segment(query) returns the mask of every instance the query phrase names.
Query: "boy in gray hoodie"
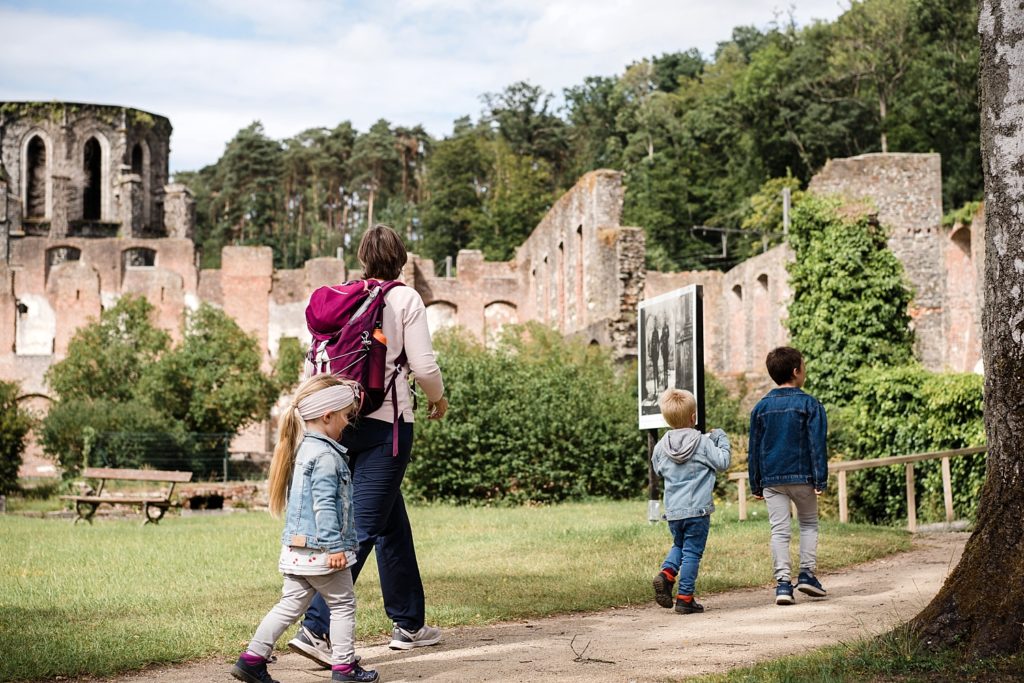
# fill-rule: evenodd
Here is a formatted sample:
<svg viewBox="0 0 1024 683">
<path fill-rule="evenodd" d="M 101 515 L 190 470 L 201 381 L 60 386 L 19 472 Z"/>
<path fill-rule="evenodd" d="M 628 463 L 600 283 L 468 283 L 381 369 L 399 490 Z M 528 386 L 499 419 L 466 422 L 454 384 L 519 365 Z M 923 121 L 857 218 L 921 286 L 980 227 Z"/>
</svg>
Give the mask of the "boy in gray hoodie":
<svg viewBox="0 0 1024 683">
<path fill-rule="evenodd" d="M 673 544 L 653 582 L 656 602 L 663 607 L 673 607 L 673 587 L 678 577 L 678 588 L 675 592 L 675 612 L 683 614 L 704 612 L 704 607 L 694 599 L 694 587 L 710 526 L 710 516 L 714 509 L 712 494 L 717 472 L 725 471 L 731 463 L 731 450 L 729 441 L 723 429 L 714 429 L 705 436 L 693 428 L 696 423 L 696 400 L 689 391 L 669 389 L 658 398 L 661 413 L 671 428 L 655 446 L 652 456 L 653 470 L 664 479 L 664 496 L 665 516 L 673 537 Z"/>
</svg>

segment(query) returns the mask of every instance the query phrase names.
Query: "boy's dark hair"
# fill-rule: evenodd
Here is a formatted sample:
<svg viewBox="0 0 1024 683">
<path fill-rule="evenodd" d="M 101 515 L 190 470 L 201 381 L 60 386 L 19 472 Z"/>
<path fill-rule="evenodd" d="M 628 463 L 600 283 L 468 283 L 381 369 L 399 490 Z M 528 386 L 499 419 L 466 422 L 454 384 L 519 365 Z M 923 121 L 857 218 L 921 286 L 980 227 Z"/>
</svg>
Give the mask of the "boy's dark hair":
<svg viewBox="0 0 1024 683">
<path fill-rule="evenodd" d="M 766 366 L 769 374 L 774 382 L 779 385 L 785 384 L 793 379 L 793 373 L 800 368 L 803 361 L 803 357 L 800 351 L 791 347 L 784 346 L 775 348 L 768 353 L 766 360 Z"/>
</svg>

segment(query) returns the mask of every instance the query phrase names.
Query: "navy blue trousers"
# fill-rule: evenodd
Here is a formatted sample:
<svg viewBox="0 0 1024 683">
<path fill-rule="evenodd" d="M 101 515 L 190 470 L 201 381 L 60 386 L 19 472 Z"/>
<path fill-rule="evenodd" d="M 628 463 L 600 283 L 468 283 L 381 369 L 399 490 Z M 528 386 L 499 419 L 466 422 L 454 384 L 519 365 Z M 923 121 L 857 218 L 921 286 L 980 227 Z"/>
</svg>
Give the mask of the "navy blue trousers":
<svg viewBox="0 0 1024 683">
<path fill-rule="evenodd" d="M 399 447 L 397 456 L 392 455 L 393 423 L 364 418 L 344 431 L 341 442 L 348 450 L 349 466 L 353 474 L 353 505 L 358 545 L 356 562 L 352 569 L 353 582 L 357 580 L 360 572 L 371 551 L 375 549 L 384 607 L 387 614 L 394 623 L 408 631 L 417 631 L 425 624 L 424 592 L 416 558 L 411 527 L 400 488 L 410 458 L 413 436 L 413 425 L 400 419 L 398 427 Z M 318 636 L 325 637 L 329 632 L 329 608 L 318 593 L 307 610 L 303 624 Z"/>
</svg>

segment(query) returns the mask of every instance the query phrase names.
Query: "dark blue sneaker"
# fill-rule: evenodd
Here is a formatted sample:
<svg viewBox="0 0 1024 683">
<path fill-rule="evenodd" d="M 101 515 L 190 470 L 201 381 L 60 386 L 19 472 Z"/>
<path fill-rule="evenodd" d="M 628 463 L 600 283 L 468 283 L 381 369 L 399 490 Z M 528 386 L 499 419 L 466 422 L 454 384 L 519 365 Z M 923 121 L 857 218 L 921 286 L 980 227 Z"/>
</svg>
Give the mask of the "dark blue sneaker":
<svg viewBox="0 0 1024 683">
<path fill-rule="evenodd" d="M 265 660 L 258 664 L 249 664 L 241 656 L 237 661 L 230 671 L 231 675 L 238 680 L 248 683 L 280 683 L 272 678 L 268 672 Z"/>
<path fill-rule="evenodd" d="M 817 578 L 808 572 L 801 572 L 799 575 L 796 589 L 813 597 L 825 597 L 827 592 Z"/>
<path fill-rule="evenodd" d="M 779 581 L 775 592 L 777 605 L 790 605 L 795 603 L 793 595 L 793 585 L 787 581 Z"/>
<path fill-rule="evenodd" d="M 674 581 L 669 579 L 662 570 L 653 578 L 653 585 L 656 603 L 662 607 L 667 608 L 672 608 L 673 604 L 673 593 Z"/>
<path fill-rule="evenodd" d="M 332 682 L 345 682 L 372 683 L 380 679 L 376 671 L 363 669 L 357 662 L 353 662 L 351 669 L 346 673 L 336 670 L 332 671 Z"/>
</svg>

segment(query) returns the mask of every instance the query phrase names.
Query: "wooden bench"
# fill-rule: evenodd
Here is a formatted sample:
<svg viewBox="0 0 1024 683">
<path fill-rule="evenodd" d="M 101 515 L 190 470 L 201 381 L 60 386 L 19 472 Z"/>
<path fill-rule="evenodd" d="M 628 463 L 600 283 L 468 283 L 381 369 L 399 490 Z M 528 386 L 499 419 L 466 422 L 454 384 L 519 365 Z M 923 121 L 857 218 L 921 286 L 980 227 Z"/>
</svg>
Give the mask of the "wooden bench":
<svg viewBox="0 0 1024 683">
<path fill-rule="evenodd" d="M 84 468 L 81 477 L 89 479 L 96 479 L 100 481 L 98 489 L 89 491 L 82 495 L 65 495 L 60 498 L 75 502 L 77 516 L 75 523 L 84 520 L 90 523 L 100 505 L 107 504 L 140 505 L 145 518 L 143 525 L 150 523 L 157 524 L 169 508 L 180 504 L 171 501 L 175 484 L 189 482 L 192 478 L 192 472 L 106 468 Z M 150 495 L 120 496 L 105 494 L 103 490 L 107 480 L 155 482 L 166 482 L 172 484 L 163 496 Z"/>
</svg>

